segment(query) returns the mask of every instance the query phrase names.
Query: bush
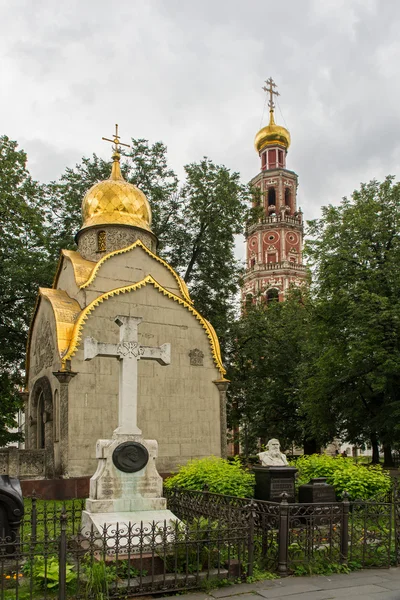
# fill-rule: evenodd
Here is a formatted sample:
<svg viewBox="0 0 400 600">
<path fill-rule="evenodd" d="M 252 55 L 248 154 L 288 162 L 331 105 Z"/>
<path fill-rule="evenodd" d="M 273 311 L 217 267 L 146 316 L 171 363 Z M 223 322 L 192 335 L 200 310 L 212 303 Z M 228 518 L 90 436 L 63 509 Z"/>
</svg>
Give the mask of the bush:
<svg viewBox="0 0 400 600">
<path fill-rule="evenodd" d="M 253 490 L 255 482 L 254 475 L 242 467 L 238 457 L 231 461 L 213 456 L 205 458 L 192 460 L 185 465 L 180 467 L 178 472 L 163 483 L 168 490 L 175 487 L 190 490 L 203 490 L 205 485 L 210 492 L 240 497 L 251 497 L 253 494 Z"/>
<path fill-rule="evenodd" d="M 298 469 L 298 476 L 297 485 L 301 485 L 309 482 L 311 478 L 322 477 L 327 477 L 327 483 L 334 486 L 338 498 L 342 498 L 344 490 L 348 492 L 350 499 L 355 500 L 359 499 L 363 500 L 376 499 L 386 494 L 391 489 L 391 482 L 390 477 L 387 471 L 383 471 L 380 465 L 376 465 L 367 467 L 360 464 L 354 463 L 350 458 L 336 457 L 315 454 L 310 456 L 301 456 L 294 462 L 290 463 Z"/>
</svg>

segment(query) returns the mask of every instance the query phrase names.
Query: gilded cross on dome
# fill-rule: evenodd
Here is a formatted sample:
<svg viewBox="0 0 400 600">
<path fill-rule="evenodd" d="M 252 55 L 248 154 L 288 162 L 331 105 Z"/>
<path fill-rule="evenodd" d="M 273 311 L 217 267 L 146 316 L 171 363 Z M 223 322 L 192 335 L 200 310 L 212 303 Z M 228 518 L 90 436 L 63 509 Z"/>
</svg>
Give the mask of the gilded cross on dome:
<svg viewBox="0 0 400 600">
<path fill-rule="evenodd" d="M 114 156 L 117 155 L 119 159 L 120 151 L 120 146 L 131 147 L 127 144 L 123 143 L 120 142 L 120 137 L 118 134 L 118 124 L 115 124 L 115 133 L 113 137 L 113 139 L 102 137 L 102 140 L 110 142 L 114 144 L 114 149 L 113 147 L 114 152 Z"/>
<path fill-rule="evenodd" d="M 271 77 L 269 79 L 265 81 L 267 85 L 262 88 L 265 92 L 269 93 L 270 98 L 269 99 L 268 104 L 270 108 L 270 111 L 273 111 L 275 107 L 273 96 L 275 95 L 278 96 L 280 95 L 278 91 L 274 90 L 277 86 Z"/>
</svg>

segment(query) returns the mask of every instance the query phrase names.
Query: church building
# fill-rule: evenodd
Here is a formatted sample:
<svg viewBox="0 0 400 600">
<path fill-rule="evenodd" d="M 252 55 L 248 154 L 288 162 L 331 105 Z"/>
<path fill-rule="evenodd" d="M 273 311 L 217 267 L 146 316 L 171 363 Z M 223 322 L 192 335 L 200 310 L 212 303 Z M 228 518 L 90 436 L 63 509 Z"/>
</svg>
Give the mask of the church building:
<svg viewBox="0 0 400 600">
<path fill-rule="evenodd" d="M 302 263 L 303 233 L 303 220 L 301 210 L 297 208 L 298 175 L 286 167 L 287 152 L 291 141 L 289 131 L 285 128 L 276 124 L 274 117 L 274 95 L 279 95 L 275 89 L 276 85 L 270 77 L 263 89 L 269 94 L 269 105 L 270 113 L 269 124 L 261 129 L 255 137 L 255 147 L 260 159 L 260 172 L 251 180 L 251 184 L 258 190 L 263 215 L 256 221 L 248 224 L 246 228 L 246 268 L 242 293 L 244 302 L 255 302 L 260 298 L 267 302 L 274 300 L 282 301 L 290 285 L 298 285 L 306 280 L 306 268 Z"/>
<path fill-rule="evenodd" d="M 119 368 L 117 357 L 101 355 L 94 360 L 84 360 L 84 340 L 89 336 L 107 344 L 119 344 L 119 329 L 114 320 L 119 315 L 143 318 L 138 327 L 139 343 L 151 347 L 171 344 L 171 362 L 165 367 L 153 360 L 138 360 L 138 424 L 145 438 L 158 440 L 159 449 L 157 468 L 160 473 L 169 473 L 192 458 L 226 455 L 226 417 L 225 400 L 227 384 L 217 336 L 211 324 L 196 310 L 184 280 L 157 253 L 157 240 L 151 229 L 151 208 L 145 195 L 136 187 L 123 179 L 120 168 L 120 144 L 117 130 L 113 139 L 114 147 L 112 170 L 109 179 L 98 183 L 88 190 L 82 202 L 83 224 L 76 237 L 77 250 L 62 250 L 52 289 L 40 288 L 29 335 L 27 354 L 26 432 L 26 448 L 43 457 L 45 478 L 92 476 L 96 468 L 96 440 L 110 437 L 118 424 Z"/>
</svg>

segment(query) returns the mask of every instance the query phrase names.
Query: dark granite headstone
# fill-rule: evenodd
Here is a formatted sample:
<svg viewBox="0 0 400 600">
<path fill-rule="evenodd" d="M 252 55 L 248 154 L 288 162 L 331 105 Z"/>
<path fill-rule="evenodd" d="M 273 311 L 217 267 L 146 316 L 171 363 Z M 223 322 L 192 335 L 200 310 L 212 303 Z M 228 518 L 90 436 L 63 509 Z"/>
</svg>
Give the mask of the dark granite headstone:
<svg viewBox="0 0 400 600">
<path fill-rule="evenodd" d="M 295 502 L 295 475 L 297 471 L 296 467 L 282 466 L 254 466 L 253 470 L 256 482 L 255 489 L 255 499 L 277 502 L 281 501 L 281 495 L 284 491 L 288 495 L 287 502 Z"/>
<path fill-rule="evenodd" d="M 0 554 L 11 554 L 15 552 L 15 543 L 17 539 L 20 525 L 24 512 L 24 507 L 22 493 L 20 483 L 18 478 L 10 477 L 7 475 L 0 475 Z"/>
<path fill-rule="evenodd" d="M 327 478 L 323 477 L 310 479 L 310 483 L 299 486 L 299 503 L 317 503 L 336 502 L 335 488 L 331 485 L 327 484 Z"/>
</svg>

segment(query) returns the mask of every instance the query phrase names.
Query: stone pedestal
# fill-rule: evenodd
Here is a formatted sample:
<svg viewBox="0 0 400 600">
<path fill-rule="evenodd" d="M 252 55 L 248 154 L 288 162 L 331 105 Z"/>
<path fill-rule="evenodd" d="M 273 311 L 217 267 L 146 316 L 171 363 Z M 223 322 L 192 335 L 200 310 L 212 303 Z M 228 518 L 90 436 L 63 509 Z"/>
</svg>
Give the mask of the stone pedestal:
<svg viewBox="0 0 400 600">
<path fill-rule="evenodd" d="M 336 502 L 336 495 L 334 487 L 331 485 L 327 484 L 327 478 L 323 477 L 310 479 L 310 483 L 299 486 L 299 503 L 315 503 Z"/>
<path fill-rule="evenodd" d="M 154 440 L 145 440 L 139 435 L 123 435 L 115 434 L 111 440 L 98 440 L 96 446 L 96 456 L 98 460 L 98 464 L 96 472 L 90 481 L 90 493 L 86 503 L 86 508 L 82 513 L 82 535 L 88 535 L 93 527 L 94 533 L 102 535 L 106 526 L 108 535 L 115 531 L 118 523 L 118 530 L 121 537 L 133 524 L 137 527 L 150 528 L 153 522 L 158 522 L 160 527 L 164 527 L 164 521 L 168 525 L 177 520 L 171 511 L 166 509 L 166 499 L 162 497 L 162 479 L 157 470 L 155 464 L 159 444 Z M 120 546 L 124 544 L 123 538 L 119 537 Z"/>
<path fill-rule="evenodd" d="M 277 502 L 281 501 L 281 494 L 285 491 L 288 495 L 288 502 L 295 502 L 295 475 L 297 471 L 296 467 L 282 466 L 271 466 L 267 467 L 261 466 L 255 466 L 253 469 L 256 481 L 255 490 L 255 499 Z"/>
</svg>

